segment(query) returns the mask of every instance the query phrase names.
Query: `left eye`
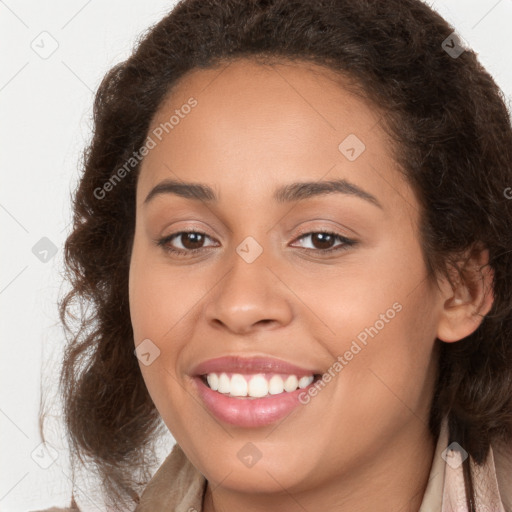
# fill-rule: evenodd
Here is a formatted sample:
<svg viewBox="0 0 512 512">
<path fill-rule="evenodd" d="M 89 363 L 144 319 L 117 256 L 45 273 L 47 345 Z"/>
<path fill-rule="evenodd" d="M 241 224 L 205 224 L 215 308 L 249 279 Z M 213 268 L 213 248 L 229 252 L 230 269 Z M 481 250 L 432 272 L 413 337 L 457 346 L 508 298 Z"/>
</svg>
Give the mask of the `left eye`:
<svg viewBox="0 0 512 512">
<path fill-rule="evenodd" d="M 212 239 L 203 232 L 189 231 L 182 231 L 164 237 L 156 241 L 157 245 L 162 247 L 166 252 L 178 255 L 188 255 L 196 253 L 206 248 L 202 245 L 207 238 Z M 304 250 L 325 253 L 346 249 L 350 246 L 354 245 L 356 242 L 336 233 L 320 231 L 318 232 L 311 232 L 300 235 L 296 240 L 302 240 L 310 237 L 312 241 L 313 247 L 303 247 Z M 181 240 L 181 247 L 177 247 L 173 246 L 173 240 Z M 341 243 L 333 247 L 332 243 L 338 239 Z"/>
<path fill-rule="evenodd" d="M 297 240 L 301 240 L 310 237 L 313 245 L 313 248 L 307 247 L 304 249 L 326 252 L 332 251 L 345 248 L 354 244 L 356 242 L 338 234 L 334 233 L 321 231 L 319 232 L 312 232 L 301 235 Z M 332 247 L 331 244 L 336 240 L 342 241 L 340 245 Z"/>
</svg>

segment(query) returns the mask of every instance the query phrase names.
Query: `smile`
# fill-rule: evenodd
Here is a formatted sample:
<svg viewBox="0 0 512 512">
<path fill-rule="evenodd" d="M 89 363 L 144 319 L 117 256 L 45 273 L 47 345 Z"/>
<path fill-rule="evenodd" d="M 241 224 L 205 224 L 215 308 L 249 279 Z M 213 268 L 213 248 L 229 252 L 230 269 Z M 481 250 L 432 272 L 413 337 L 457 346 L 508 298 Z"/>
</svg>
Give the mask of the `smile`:
<svg viewBox="0 0 512 512">
<path fill-rule="evenodd" d="M 299 394 L 307 390 L 320 376 L 321 370 L 302 368 L 278 359 L 259 357 L 247 358 L 228 356 L 210 360 L 200 364 L 191 371 L 197 394 L 208 410 L 216 419 L 228 424 L 248 428 L 262 427 L 281 420 L 301 405 Z"/>
<path fill-rule="evenodd" d="M 283 393 L 288 393 L 305 388 L 314 381 L 314 375 L 304 376 L 299 378 L 295 375 L 273 374 L 252 374 L 246 375 L 238 373 L 223 373 L 219 375 L 215 373 L 206 374 L 206 383 L 212 390 L 233 397 L 242 397 L 259 398 L 271 395 L 277 395 Z"/>
</svg>

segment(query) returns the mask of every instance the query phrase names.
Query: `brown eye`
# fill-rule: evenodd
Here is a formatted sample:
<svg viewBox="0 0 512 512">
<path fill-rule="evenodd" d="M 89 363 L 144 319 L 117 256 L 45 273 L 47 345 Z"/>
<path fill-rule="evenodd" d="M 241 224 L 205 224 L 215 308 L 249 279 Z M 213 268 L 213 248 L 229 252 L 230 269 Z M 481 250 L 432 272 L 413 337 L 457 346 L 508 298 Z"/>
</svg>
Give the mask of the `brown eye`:
<svg viewBox="0 0 512 512">
<path fill-rule="evenodd" d="M 196 249 L 201 247 L 204 242 L 205 235 L 201 233 L 195 232 L 183 232 L 185 233 L 180 233 L 176 236 L 181 242 L 184 248 L 191 250 Z"/>
<path fill-rule="evenodd" d="M 208 247 L 205 243 L 206 239 L 214 240 L 204 233 L 193 231 L 184 231 L 182 232 L 177 232 L 155 241 L 165 252 L 182 256 L 189 256 L 204 250 Z M 307 238 L 311 238 L 312 247 L 302 247 L 307 251 L 311 251 L 323 254 L 344 250 L 356 244 L 357 242 L 335 233 L 321 231 L 305 233 L 295 240 L 302 240 Z M 337 239 L 340 243 L 333 245 Z"/>
<path fill-rule="evenodd" d="M 345 249 L 356 244 L 356 241 L 347 238 L 336 233 L 320 231 L 321 232 L 310 232 L 301 235 L 297 240 L 304 240 L 308 238 L 311 239 L 311 243 L 312 247 L 303 247 L 305 250 L 327 253 Z M 341 241 L 337 245 L 333 245 L 337 240 Z"/>
<path fill-rule="evenodd" d="M 335 240 L 335 236 L 331 234 L 325 233 L 312 233 L 311 238 L 312 242 L 316 249 L 327 249 L 331 248 L 332 244 Z"/>
<path fill-rule="evenodd" d="M 210 239 L 210 237 L 204 233 L 193 231 L 188 231 L 184 232 L 177 232 L 158 240 L 157 245 L 161 246 L 166 252 L 184 255 L 189 255 L 201 251 L 205 248 L 204 243 L 207 238 Z"/>
</svg>

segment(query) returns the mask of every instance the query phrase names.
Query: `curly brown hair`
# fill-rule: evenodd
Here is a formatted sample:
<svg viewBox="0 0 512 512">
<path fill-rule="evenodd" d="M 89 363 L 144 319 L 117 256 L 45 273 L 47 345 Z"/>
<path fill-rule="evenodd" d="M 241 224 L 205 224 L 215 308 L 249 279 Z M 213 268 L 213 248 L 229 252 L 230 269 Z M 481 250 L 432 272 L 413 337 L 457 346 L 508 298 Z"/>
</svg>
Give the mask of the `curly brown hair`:
<svg viewBox="0 0 512 512">
<path fill-rule="evenodd" d="M 512 438 L 512 203 L 505 192 L 512 183 L 512 130 L 505 96 L 468 47 L 456 58 L 441 46 L 455 29 L 421 0 L 184 0 L 140 38 L 131 56 L 111 69 L 101 82 L 94 101 L 94 135 L 84 154 L 83 173 L 73 197 L 73 228 L 65 243 L 66 276 L 72 287 L 58 305 L 68 338 L 59 381 L 72 460 L 89 458 L 103 482 L 103 492 L 114 506 L 133 506 L 150 477 L 147 470 L 156 437 L 165 427 L 148 393 L 135 355 L 129 307 L 128 277 L 135 222 L 135 195 L 139 163 L 105 194 L 98 192 L 143 145 L 153 116 L 176 83 L 193 68 L 214 68 L 244 57 L 264 61 L 295 60 L 315 62 L 352 79 L 353 86 L 383 114 L 381 123 L 394 142 L 393 153 L 418 198 L 421 209 L 421 243 L 429 276 L 450 275 L 449 270 L 469 250 L 483 246 L 489 250 L 489 263 L 494 273 L 494 304 L 476 331 L 459 343 L 442 343 L 439 339 L 438 377 L 428 426 L 437 438 L 442 417 L 449 419 L 450 440 L 460 443 L 479 465 L 485 462 L 492 442 Z M 465 468 L 469 510 L 473 493 L 467 458 Z M 458 266 L 461 279 L 469 279 L 462 266 Z M 80 315 L 72 315 L 73 306 L 80 306 Z"/>
</svg>

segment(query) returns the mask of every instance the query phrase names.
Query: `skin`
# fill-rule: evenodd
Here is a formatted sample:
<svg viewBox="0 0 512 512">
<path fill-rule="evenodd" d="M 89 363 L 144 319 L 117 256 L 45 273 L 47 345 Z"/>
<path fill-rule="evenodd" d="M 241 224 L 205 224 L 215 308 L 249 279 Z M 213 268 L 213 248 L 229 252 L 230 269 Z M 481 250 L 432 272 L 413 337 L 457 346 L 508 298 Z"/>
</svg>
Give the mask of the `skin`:
<svg viewBox="0 0 512 512">
<path fill-rule="evenodd" d="M 483 293 L 492 276 L 488 271 L 482 283 L 470 291 L 463 286 L 453 287 L 444 279 L 429 281 L 419 242 L 419 203 L 392 158 L 391 145 L 379 122 L 381 115 L 375 107 L 342 87 L 341 77 L 314 64 L 282 62 L 269 67 L 243 59 L 215 69 L 194 70 L 184 77 L 156 113 L 148 133 L 165 121 L 192 96 L 199 102 L 143 159 L 137 186 L 136 228 L 131 259 L 129 293 L 135 346 L 148 337 L 161 351 L 152 364 L 140 366 L 147 388 L 162 418 L 190 460 L 209 480 L 203 510 L 294 511 L 313 510 L 362 511 L 418 511 L 428 480 L 435 444 L 427 425 L 436 372 L 435 337 L 447 342 L 457 341 L 475 330 L 492 303 L 492 295 Z M 249 429 L 227 425 L 214 418 L 201 403 L 189 374 L 194 364 L 223 355 L 270 356 L 326 372 L 364 329 L 371 326 L 396 302 L 403 308 L 308 404 L 299 407 L 277 424 Z M 297 181 L 320 181 L 344 178 L 376 197 L 382 208 L 353 195 L 334 193 L 288 204 L 274 202 L 272 194 L 278 186 Z M 155 185 L 166 179 L 210 184 L 220 197 L 217 204 L 160 193 L 145 205 L 144 200 Z M 180 236 L 167 244 L 178 248 L 204 247 L 200 255 L 176 256 L 165 252 L 154 240 L 187 229 L 207 234 L 202 244 Z M 339 239 L 322 246 L 313 234 L 302 237 L 298 229 L 314 234 L 323 228 L 356 241 L 356 245 L 322 256 L 322 247 L 341 246 Z M 355 134 L 367 147 L 355 161 L 349 161 L 337 147 L 350 134 Z M 254 262 L 248 264 L 235 250 L 248 235 L 254 238 L 264 251 Z M 247 468 L 236 455 L 250 441 L 263 455 L 253 467 Z M 474 265 L 485 264 L 487 253 L 475 254 Z"/>
</svg>

